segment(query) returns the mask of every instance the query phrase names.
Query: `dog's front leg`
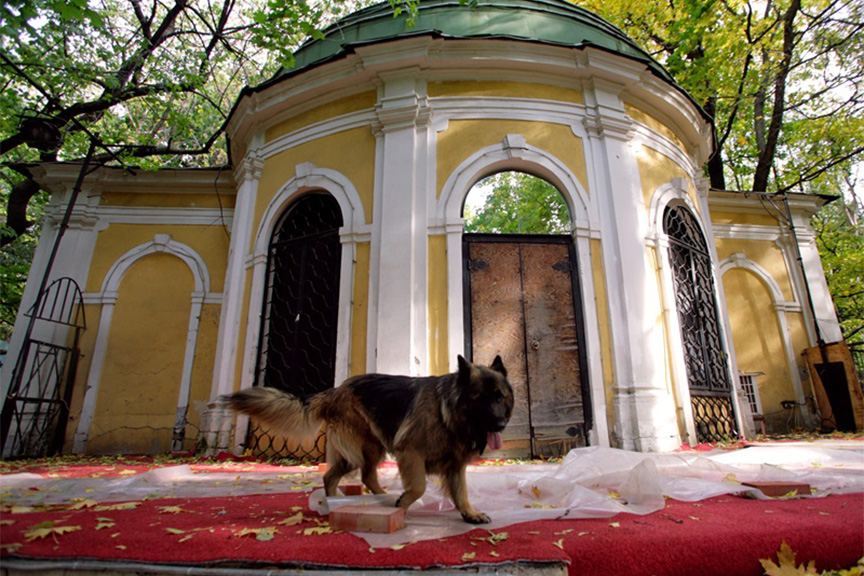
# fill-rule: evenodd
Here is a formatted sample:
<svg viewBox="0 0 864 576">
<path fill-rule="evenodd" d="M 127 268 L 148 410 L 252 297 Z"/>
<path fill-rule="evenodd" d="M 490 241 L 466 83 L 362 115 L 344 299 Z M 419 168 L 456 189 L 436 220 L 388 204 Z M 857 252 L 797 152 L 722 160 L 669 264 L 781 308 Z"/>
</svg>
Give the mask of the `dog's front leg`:
<svg viewBox="0 0 864 576">
<path fill-rule="evenodd" d="M 479 524 L 488 523 L 492 520 L 487 515 L 474 509 L 468 500 L 466 476 L 466 466 L 463 465 L 455 469 L 448 470 L 445 474 L 448 488 L 452 499 L 456 507 L 460 511 L 464 521 L 473 524 Z"/>
<path fill-rule="evenodd" d="M 403 494 L 398 499 L 396 505 L 406 510 L 425 493 L 426 485 L 426 479 L 425 460 L 423 456 L 415 452 L 406 452 L 397 455 L 397 463 L 404 490 Z"/>
</svg>

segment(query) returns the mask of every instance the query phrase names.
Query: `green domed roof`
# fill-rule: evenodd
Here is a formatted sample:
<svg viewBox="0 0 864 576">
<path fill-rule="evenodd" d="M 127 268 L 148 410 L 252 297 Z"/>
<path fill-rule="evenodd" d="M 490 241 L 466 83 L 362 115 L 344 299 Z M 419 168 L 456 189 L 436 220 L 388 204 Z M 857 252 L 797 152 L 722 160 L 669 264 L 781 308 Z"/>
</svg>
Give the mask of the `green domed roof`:
<svg viewBox="0 0 864 576">
<path fill-rule="evenodd" d="M 324 38 L 307 41 L 295 53 L 295 66 L 291 69 L 282 70 L 275 76 L 290 74 L 345 54 L 354 46 L 403 37 L 430 34 L 446 38 L 460 38 L 509 39 L 572 47 L 597 47 L 643 62 L 656 74 L 668 82 L 675 84 L 668 73 L 643 50 L 618 29 L 594 14 L 563 0 L 478 0 L 475 5 L 461 5 L 458 0 L 420 0 L 413 26 L 408 24 L 408 14 L 403 13 L 394 17 L 394 9 L 388 1 L 365 8 L 346 16 L 324 30 Z"/>
</svg>

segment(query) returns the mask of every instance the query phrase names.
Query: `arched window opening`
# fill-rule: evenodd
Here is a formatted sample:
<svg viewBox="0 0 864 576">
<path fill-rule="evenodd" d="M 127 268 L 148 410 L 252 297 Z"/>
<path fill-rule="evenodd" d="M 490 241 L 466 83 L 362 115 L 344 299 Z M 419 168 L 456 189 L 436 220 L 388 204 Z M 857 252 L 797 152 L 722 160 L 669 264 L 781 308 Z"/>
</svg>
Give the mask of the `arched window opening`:
<svg viewBox="0 0 864 576">
<path fill-rule="evenodd" d="M 524 173 L 511 171 L 499 173 L 485 178 L 474 185 L 467 195 L 463 211 L 466 233 L 526 234 L 565 234 L 570 232 L 570 215 L 568 207 L 560 192 L 550 183 L 543 179 Z"/>
<path fill-rule="evenodd" d="M 339 230 L 343 223 L 339 204 L 330 194 L 319 192 L 305 195 L 291 205 L 275 228 L 270 244 L 268 256 L 268 271 L 262 322 L 256 384 L 275 387 L 305 398 L 334 385 L 341 253 Z"/>
<path fill-rule="evenodd" d="M 465 354 L 476 362 L 489 363 L 497 354 L 503 358 L 516 399 L 513 414 L 504 435 L 504 447 L 496 453 L 496 457 L 558 457 L 574 448 L 587 445 L 587 436 L 592 424 L 586 366 L 582 309 L 576 254 L 570 231 L 571 219 L 567 203 L 556 187 L 541 178 L 518 172 L 503 172 L 479 181 L 468 194 L 463 210 L 465 222 L 463 238 Z"/>
<path fill-rule="evenodd" d="M 679 206 L 669 206 L 664 211 L 663 228 L 669 239 L 669 257 L 675 289 L 675 296 L 697 437 L 700 442 L 728 440 L 737 436 L 725 350 L 722 343 L 720 323 L 715 295 L 712 266 L 707 244 L 695 218 L 687 209 Z"/>
</svg>

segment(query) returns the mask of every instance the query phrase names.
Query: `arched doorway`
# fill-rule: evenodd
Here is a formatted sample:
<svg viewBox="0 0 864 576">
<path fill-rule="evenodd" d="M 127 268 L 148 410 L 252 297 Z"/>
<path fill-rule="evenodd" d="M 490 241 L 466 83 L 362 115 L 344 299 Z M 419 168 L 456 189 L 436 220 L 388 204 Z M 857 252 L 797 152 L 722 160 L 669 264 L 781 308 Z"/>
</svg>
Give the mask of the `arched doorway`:
<svg viewBox="0 0 864 576">
<path fill-rule="evenodd" d="M 303 399 L 333 386 L 336 369 L 336 352 L 341 256 L 339 230 L 343 223 L 340 207 L 335 199 L 325 192 L 314 192 L 302 196 L 290 206 L 275 227 L 269 246 L 266 281 L 255 385 L 276 387 Z M 252 426 L 247 444 L 254 452 L 298 457 L 317 456 L 322 446 L 290 446 L 281 441 L 276 442 L 265 431 Z"/>
<path fill-rule="evenodd" d="M 684 206 L 667 206 L 664 211 L 663 229 L 669 240 L 669 257 L 675 289 L 675 301 L 678 315 L 694 421 L 698 442 L 704 442 L 728 440 L 737 436 L 726 353 L 723 347 L 720 322 L 717 310 L 711 259 L 707 244 L 694 216 Z"/>
<path fill-rule="evenodd" d="M 513 416 L 504 434 L 504 455 L 522 457 L 548 457 L 564 455 L 572 448 L 586 445 L 591 416 L 585 368 L 584 337 L 576 255 L 570 233 L 570 214 L 566 203 L 556 188 L 544 180 L 524 173 L 506 172 L 481 180 L 468 193 L 464 214 L 466 222 L 463 238 L 466 354 L 477 362 L 489 362 L 499 353 L 504 360 L 516 397 Z"/>
</svg>

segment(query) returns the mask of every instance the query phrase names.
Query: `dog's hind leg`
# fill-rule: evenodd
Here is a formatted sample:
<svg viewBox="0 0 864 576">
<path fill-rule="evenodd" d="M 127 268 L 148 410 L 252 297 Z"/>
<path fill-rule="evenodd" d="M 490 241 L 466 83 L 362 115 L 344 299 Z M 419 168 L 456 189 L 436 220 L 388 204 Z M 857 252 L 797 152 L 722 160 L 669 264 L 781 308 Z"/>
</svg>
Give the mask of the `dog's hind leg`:
<svg viewBox="0 0 864 576">
<path fill-rule="evenodd" d="M 328 454 L 327 461 L 328 467 L 323 479 L 326 496 L 335 496 L 340 481 L 342 477 L 356 469 L 356 467 L 349 463 L 340 453 L 333 451 Z"/>
<path fill-rule="evenodd" d="M 474 509 L 468 499 L 468 494 L 466 478 L 466 468 L 464 465 L 453 469 L 447 470 L 444 475 L 449 492 L 454 503 L 465 521 L 474 524 L 478 524 L 489 523 L 491 520 L 487 515 Z"/>
<path fill-rule="evenodd" d="M 383 494 L 387 492 L 380 486 L 377 471 L 377 467 L 383 459 L 384 452 L 381 447 L 367 445 L 364 449 L 364 462 L 361 468 L 361 476 L 363 484 L 374 494 Z"/>
<path fill-rule="evenodd" d="M 403 494 L 399 498 L 396 504 L 397 506 L 407 510 L 411 504 L 420 498 L 425 493 L 426 485 L 426 479 L 425 460 L 423 455 L 413 452 L 400 453 L 397 457 L 397 463 L 404 490 Z"/>
</svg>

